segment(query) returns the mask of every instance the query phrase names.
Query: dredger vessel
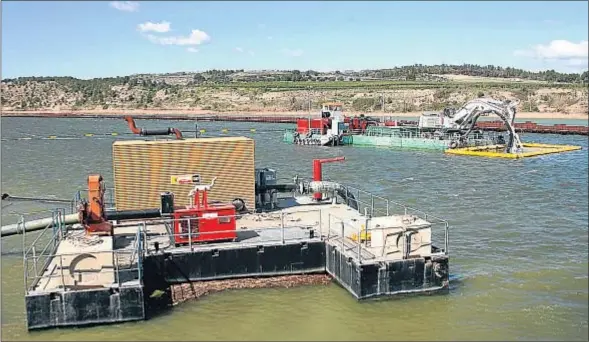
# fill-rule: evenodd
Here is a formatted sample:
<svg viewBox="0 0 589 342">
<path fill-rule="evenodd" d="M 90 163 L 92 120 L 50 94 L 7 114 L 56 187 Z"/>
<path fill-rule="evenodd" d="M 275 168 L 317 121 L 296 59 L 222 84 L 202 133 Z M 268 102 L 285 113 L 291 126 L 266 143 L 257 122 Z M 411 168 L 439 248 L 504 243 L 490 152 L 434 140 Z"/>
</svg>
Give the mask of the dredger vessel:
<svg viewBox="0 0 589 342">
<path fill-rule="evenodd" d="M 23 234 L 25 303 L 28 329 L 104 324 L 147 319 L 175 304 L 173 287 L 185 284 L 205 284 L 214 280 L 318 274 L 327 274 L 355 298 L 364 299 L 399 295 L 447 292 L 449 285 L 448 222 L 432 215 L 359 189 L 322 178 L 323 164 L 344 161 L 344 157 L 314 160 L 312 180 L 299 177 L 280 184 L 276 170 L 254 167 L 255 142 L 247 137 L 184 138 L 178 129 L 148 130 L 137 128 L 133 120 L 127 119 L 133 132 L 142 136 L 174 134 L 176 139 L 135 139 L 115 141 L 112 146 L 114 189 L 108 189 L 102 175 L 88 175 L 88 189 L 77 193 L 69 208 L 55 209 L 48 218 L 31 220 L 24 216 L 15 224 L 2 227 L 2 237 Z"/>
<path fill-rule="evenodd" d="M 407 149 L 436 150 L 452 154 L 492 157 L 517 158 L 581 149 L 577 146 L 566 146 L 523 143 L 514 128 L 514 124 L 518 102 L 481 97 L 469 101 L 458 109 L 448 108 L 439 112 L 427 112 L 421 115 L 416 125 L 410 125 L 389 120 L 384 122 L 365 117 L 347 117 L 343 115 L 343 103 L 332 102 L 323 104 L 320 118 L 299 118 L 295 129 L 287 129 L 284 133 L 283 142 L 301 145 L 334 146 L 346 145 L 390 147 Z M 499 117 L 507 127 L 507 139 L 501 134 L 486 132 L 476 127 L 477 120 L 481 117 L 493 114 Z"/>
</svg>

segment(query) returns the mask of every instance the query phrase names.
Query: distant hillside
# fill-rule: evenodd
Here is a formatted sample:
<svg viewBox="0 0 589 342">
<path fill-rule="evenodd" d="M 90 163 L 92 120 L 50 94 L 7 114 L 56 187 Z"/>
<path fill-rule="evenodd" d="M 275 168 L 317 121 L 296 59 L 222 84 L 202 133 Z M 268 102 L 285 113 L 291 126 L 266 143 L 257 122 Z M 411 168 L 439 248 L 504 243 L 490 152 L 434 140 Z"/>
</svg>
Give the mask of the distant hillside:
<svg viewBox="0 0 589 342">
<path fill-rule="evenodd" d="M 121 77 L 82 80 L 71 77 L 26 77 L 2 80 L 0 100 L 4 111 L 33 110 L 160 109 L 199 109 L 213 111 L 293 111 L 317 108 L 322 101 L 331 100 L 343 101 L 348 107 L 358 111 L 372 111 L 403 112 L 440 109 L 446 106 L 457 105 L 482 93 L 500 98 L 518 98 L 521 102 L 521 110 L 539 112 L 587 113 L 587 90 L 588 74 L 564 74 L 553 71 L 531 72 L 518 69 L 489 66 L 465 65 L 460 66 L 446 65 L 431 66 L 416 65 L 390 69 L 324 72 L 291 70 L 277 71 L 212 70 L 200 73 L 139 74 Z"/>
</svg>

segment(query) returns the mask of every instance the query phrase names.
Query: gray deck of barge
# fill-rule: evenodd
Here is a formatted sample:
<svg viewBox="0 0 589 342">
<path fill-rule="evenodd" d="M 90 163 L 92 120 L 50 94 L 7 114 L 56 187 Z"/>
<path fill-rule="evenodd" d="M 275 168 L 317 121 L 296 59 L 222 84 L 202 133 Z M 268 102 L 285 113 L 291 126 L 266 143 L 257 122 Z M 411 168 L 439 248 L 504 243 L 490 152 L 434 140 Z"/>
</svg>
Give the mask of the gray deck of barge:
<svg viewBox="0 0 589 342">
<path fill-rule="evenodd" d="M 306 197 L 282 200 L 278 211 L 257 214 L 247 214 L 237 219 L 238 241 L 183 246 L 177 247 L 172 244 L 170 228 L 160 220 L 137 222 L 124 221 L 124 226 L 115 226 L 115 237 L 85 238 L 78 229 L 60 229 L 56 235 L 55 246 L 42 264 L 37 254 L 34 258 L 35 277 L 27 285 L 26 305 L 28 329 L 110 323 L 146 319 L 150 313 L 150 295 L 156 290 L 166 290 L 170 284 L 244 277 L 271 276 L 326 272 L 355 297 L 360 299 L 414 292 L 433 292 L 448 289 L 447 224 L 443 250 L 426 245 L 427 255 L 405 255 L 399 250 L 390 250 L 384 254 L 384 247 L 359 244 L 349 237 L 360 232 L 357 224 L 367 222 L 367 217 L 345 204 L 315 203 Z M 406 212 L 384 218 L 374 217 L 369 219 L 395 226 L 432 225 L 427 219 L 406 213 Z M 78 255 L 92 255 L 75 265 Z"/>
</svg>

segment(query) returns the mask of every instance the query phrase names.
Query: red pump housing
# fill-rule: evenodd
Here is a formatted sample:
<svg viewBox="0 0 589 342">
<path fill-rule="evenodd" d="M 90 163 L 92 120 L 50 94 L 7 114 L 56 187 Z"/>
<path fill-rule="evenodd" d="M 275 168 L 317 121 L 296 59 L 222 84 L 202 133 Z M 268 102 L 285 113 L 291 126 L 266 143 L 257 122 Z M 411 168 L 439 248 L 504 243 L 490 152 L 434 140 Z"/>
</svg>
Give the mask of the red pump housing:
<svg viewBox="0 0 589 342">
<path fill-rule="evenodd" d="M 183 209 L 175 209 L 173 214 L 174 220 L 174 240 L 176 245 L 181 245 L 190 243 L 215 242 L 234 240 L 237 238 L 236 225 L 236 210 L 234 204 L 219 203 L 209 204 L 207 198 L 207 191 L 206 187 L 197 187 L 193 190 L 194 198 L 193 204 Z M 200 198 L 202 192 L 202 203 Z"/>
</svg>

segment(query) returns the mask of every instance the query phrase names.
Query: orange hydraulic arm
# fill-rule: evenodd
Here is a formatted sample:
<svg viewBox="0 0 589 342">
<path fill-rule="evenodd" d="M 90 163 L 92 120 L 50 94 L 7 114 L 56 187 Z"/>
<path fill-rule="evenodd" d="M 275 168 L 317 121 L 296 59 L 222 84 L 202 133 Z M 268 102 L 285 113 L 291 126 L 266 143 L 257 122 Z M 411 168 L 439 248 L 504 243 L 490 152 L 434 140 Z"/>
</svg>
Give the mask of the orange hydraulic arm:
<svg viewBox="0 0 589 342">
<path fill-rule="evenodd" d="M 84 226 L 87 234 L 113 235 L 112 224 L 108 222 L 106 216 L 104 199 L 105 189 L 102 175 L 90 175 L 88 178 L 88 203 L 83 203 L 83 204 L 79 211 L 80 217 L 80 221 Z"/>
</svg>

